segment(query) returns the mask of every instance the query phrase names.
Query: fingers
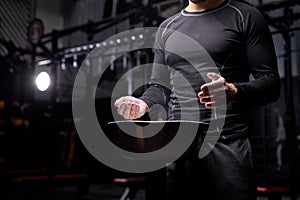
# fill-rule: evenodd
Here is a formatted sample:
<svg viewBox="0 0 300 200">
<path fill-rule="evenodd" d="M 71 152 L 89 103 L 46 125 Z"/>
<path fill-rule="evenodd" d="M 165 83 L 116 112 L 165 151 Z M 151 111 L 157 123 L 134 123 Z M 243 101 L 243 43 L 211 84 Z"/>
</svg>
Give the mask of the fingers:
<svg viewBox="0 0 300 200">
<path fill-rule="evenodd" d="M 114 104 L 114 106 L 119 108 L 121 105 L 122 104 L 126 102 L 126 97 L 122 97 L 118 99 L 117 99 Z"/>
<path fill-rule="evenodd" d="M 140 105 L 141 104 L 140 100 L 130 96 L 125 96 L 127 97 L 122 97 L 115 101 L 114 106 L 118 108 L 117 110 L 119 115 L 123 116 L 124 119 L 135 119 L 139 118 L 143 115 L 145 114 L 145 108 L 142 109 Z"/>
<path fill-rule="evenodd" d="M 225 93 L 223 92 L 226 91 L 226 86 L 221 86 L 223 87 L 219 87 L 215 89 L 211 89 L 203 90 L 198 93 L 198 97 L 201 98 L 205 98 L 213 96 L 219 96 Z"/>
<path fill-rule="evenodd" d="M 124 111 L 125 111 L 126 105 L 124 104 L 122 104 L 118 106 L 116 106 L 116 103 L 115 105 L 118 109 L 117 110 L 119 115 L 123 115 Z"/>
<path fill-rule="evenodd" d="M 210 108 L 218 106 L 225 105 L 226 103 L 226 99 L 224 95 L 224 90 L 219 90 L 219 91 L 214 93 L 211 95 L 208 93 L 204 93 L 202 92 L 198 93 L 200 103 L 205 105 L 206 108 Z"/>
<path fill-rule="evenodd" d="M 208 75 L 212 80 L 213 81 L 202 85 L 200 88 L 202 91 L 206 91 L 210 90 L 210 91 L 215 89 L 222 88 L 225 84 L 226 86 L 226 82 L 224 78 L 219 75 L 215 74 L 213 75 Z M 208 74 L 210 74 L 209 72 Z"/>
<path fill-rule="evenodd" d="M 214 81 L 222 77 L 222 76 L 215 73 L 207 73 L 207 77 L 213 81 Z"/>
<path fill-rule="evenodd" d="M 139 105 L 138 105 L 135 103 L 122 103 L 118 108 L 118 114 L 122 116 L 126 119 L 135 119 L 141 117 L 140 114 L 140 109 Z"/>
<path fill-rule="evenodd" d="M 202 105 L 203 103 L 205 107 L 208 108 L 212 108 L 220 106 L 222 106 L 226 105 L 226 99 L 225 101 L 221 99 L 220 99 L 213 98 L 207 101 L 202 101 Z"/>
<path fill-rule="evenodd" d="M 226 98 L 224 101 L 224 96 L 226 89 L 226 83 L 225 79 L 221 76 L 215 73 L 209 73 L 208 72 L 207 77 L 213 81 L 205 84 L 204 84 L 200 87 L 201 91 L 198 94 L 199 99 L 200 103 L 204 104 L 206 108 L 211 108 L 217 106 L 226 104 Z"/>
</svg>

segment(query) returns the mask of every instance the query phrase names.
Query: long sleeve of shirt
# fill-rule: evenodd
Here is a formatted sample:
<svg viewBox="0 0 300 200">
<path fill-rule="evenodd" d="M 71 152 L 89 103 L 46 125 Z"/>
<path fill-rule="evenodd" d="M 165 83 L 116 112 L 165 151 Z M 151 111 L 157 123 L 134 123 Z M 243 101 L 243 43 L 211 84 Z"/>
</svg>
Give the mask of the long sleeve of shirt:
<svg viewBox="0 0 300 200">
<path fill-rule="evenodd" d="M 272 37 L 267 25 L 261 14 L 254 10 L 246 14 L 244 19 L 245 27 L 245 34 L 244 32 L 245 42 L 246 52 L 245 52 L 248 65 L 249 71 L 253 76 L 255 80 L 249 81 L 251 82 L 234 83 L 238 90 L 237 97 L 237 102 L 250 105 L 264 105 L 268 103 L 271 103 L 277 100 L 280 94 L 280 80 L 277 67 L 277 59 L 275 53 Z"/>
</svg>

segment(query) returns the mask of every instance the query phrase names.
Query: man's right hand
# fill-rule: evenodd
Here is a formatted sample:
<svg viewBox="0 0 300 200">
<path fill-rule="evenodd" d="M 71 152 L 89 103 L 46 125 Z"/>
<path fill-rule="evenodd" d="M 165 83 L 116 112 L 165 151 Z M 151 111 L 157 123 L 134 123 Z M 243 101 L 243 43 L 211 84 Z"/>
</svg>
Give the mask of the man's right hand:
<svg viewBox="0 0 300 200">
<path fill-rule="evenodd" d="M 125 96 L 116 100 L 116 101 L 114 104 L 114 106 L 118 108 L 118 114 L 122 116 L 123 116 L 124 119 L 136 119 L 141 117 L 147 112 L 149 112 L 149 108 L 147 104 L 143 101 L 134 97 L 130 96 Z"/>
</svg>

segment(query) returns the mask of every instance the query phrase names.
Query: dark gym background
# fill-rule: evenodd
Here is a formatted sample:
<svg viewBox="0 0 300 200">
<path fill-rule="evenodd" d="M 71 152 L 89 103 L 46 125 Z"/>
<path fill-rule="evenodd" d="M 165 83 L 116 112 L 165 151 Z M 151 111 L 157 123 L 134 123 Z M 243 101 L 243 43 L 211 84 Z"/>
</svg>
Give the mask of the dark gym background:
<svg viewBox="0 0 300 200">
<path fill-rule="evenodd" d="M 0 199 L 16 200 L 31 199 L 57 199 L 61 200 L 78 199 L 120 199 L 128 184 L 117 183 L 116 178 L 123 177 L 131 178 L 131 174 L 125 174 L 109 168 L 98 161 L 88 153 L 77 135 L 72 114 L 72 88 L 77 71 L 87 54 L 95 48 L 99 48 L 105 39 L 117 33 L 137 27 L 157 26 L 165 19 L 181 10 L 186 4 L 188 0 L 0 0 Z M 300 0 L 245 0 L 256 6 L 263 14 L 271 29 L 275 43 L 282 83 L 281 97 L 276 103 L 255 109 L 253 113 L 252 126 L 254 134 L 251 139 L 254 150 L 255 165 L 258 176 L 258 199 L 296 199 L 300 194 L 300 88 Z M 137 65 L 150 62 L 153 56 L 150 50 L 139 50 L 128 54 L 121 59 L 117 59 L 101 79 L 101 87 L 97 90 L 96 105 L 101 119 L 105 122 L 112 120 L 110 109 L 110 93 L 116 80 L 127 70 Z M 52 85 L 44 92 L 38 91 L 34 83 L 37 74 L 42 71 L 49 72 Z M 146 199 L 142 180 L 136 179 L 134 184 L 139 188 L 135 199 Z M 112 54 L 103 56 L 114 58 Z M 127 89 L 130 92 L 130 83 Z"/>
</svg>

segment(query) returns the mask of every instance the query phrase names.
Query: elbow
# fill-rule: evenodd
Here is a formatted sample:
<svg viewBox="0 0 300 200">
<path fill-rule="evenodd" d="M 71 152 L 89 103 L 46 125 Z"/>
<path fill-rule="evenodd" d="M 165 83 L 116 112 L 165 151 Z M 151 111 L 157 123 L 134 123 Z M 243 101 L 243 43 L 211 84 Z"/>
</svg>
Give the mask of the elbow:
<svg viewBox="0 0 300 200">
<path fill-rule="evenodd" d="M 268 103 L 275 103 L 279 98 L 281 94 L 281 84 L 280 77 L 278 76 L 274 79 L 273 84 L 271 84 L 267 92 L 266 93 L 268 97 Z"/>
<path fill-rule="evenodd" d="M 281 94 L 281 84 L 280 77 L 278 76 L 272 76 L 272 77 L 268 82 L 267 87 L 266 87 L 262 90 L 261 90 L 259 95 L 257 96 L 260 102 L 257 104 L 261 105 L 265 105 L 269 104 L 274 103 L 278 100 Z"/>
<path fill-rule="evenodd" d="M 281 80 L 279 74 L 277 74 L 274 86 L 275 90 L 274 88 L 275 92 L 274 90 L 273 100 L 274 102 L 278 100 L 281 94 Z"/>
<path fill-rule="evenodd" d="M 275 103 L 279 98 L 281 93 L 280 90 L 281 89 L 274 91 L 273 94 L 270 95 L 271 99 L 270 97 L 270 102 L 268 103 Z"/>
</svg>

